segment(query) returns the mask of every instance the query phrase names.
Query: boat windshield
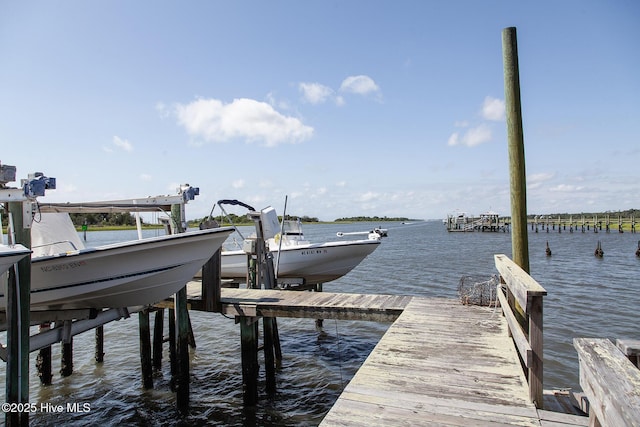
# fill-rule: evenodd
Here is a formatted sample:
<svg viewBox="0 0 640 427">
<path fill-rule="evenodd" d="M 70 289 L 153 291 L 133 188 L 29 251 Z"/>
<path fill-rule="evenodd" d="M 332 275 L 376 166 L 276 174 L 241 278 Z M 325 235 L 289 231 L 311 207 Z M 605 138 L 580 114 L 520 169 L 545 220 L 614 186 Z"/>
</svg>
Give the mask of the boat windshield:
<svg viewBox="0 0 640 427">
<path fill-rule="evenodd" d="M 284 222 L 283 231 L 284 235 L 293 236 L 301 236 L 303 235 L 302 228 L 302 223 L 298 220 L 287 220 Z"/>
</svg>

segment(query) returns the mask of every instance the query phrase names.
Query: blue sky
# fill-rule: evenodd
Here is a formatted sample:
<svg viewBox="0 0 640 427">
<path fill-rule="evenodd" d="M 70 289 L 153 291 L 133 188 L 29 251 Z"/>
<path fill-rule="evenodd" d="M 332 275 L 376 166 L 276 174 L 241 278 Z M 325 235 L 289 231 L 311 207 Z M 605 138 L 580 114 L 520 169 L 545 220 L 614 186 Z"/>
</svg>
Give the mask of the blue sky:
<svg viewBox="0 0 640 427">
<path fill-rule="evenodd" d="M 640 207 L 640 3 L 633 1 L 270 1 L 0 1 L 0 163 L 17 166 L 19 179 L 36 170 L 57 179 L 57 190 L 47 191 L 46 202 L 89 201 L 172 194 L 182 182 L 200 187 L 201 195 L 186 207 L 189 218 L 206 216 L 217 199 L 237 198 L 258 208 L 273 204 L 281 213 L 285 195 L 289 196 L 288 213 L 313 216 L 326 220 L 355 215 L 402 216 L 414 218 L 442 218 L 457 209 L 476 214 L 488 210 L 510 213 L 501 34 L 504 27 L 517 27 L 527 179 L 528 212 L 535 213 L 606 211 Z"/>
</svg>

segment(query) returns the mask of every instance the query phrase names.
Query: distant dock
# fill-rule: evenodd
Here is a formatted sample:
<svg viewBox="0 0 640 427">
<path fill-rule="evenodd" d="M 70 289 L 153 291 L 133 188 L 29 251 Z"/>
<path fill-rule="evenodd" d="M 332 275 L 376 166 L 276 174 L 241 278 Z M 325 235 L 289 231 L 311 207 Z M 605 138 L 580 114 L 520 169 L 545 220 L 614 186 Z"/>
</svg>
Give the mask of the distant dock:
<svg viewBox="0 0 640 427">
<path fill-rule="evenodd" d="M 576 216 L 571 215 L 566 216 L 536 215 L 528 218 L 527 222 L 532 232 L 583 232 L 615 232 L 622 233 L 627 232 L 636 233 L 637 223 L 634 216 L 625 217 L 610 215 L 599 216 L 595 215 L 589 217 L 584 215 Z M 443 222 L 448 232 L 510 232 L 511 218 L 493 213 L 485 213 L 478 216 L 469 216 L 465 214 L 449 215 Z"/>
</svg>

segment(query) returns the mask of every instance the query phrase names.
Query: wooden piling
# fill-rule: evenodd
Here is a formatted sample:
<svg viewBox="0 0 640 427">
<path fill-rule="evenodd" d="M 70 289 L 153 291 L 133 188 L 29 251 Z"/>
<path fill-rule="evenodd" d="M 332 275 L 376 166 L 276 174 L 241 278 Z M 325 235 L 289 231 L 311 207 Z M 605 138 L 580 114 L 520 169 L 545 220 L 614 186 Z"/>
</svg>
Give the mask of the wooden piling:
<svg viewBox="0 0 640 427">
<path fill-rule="evenodd" d="M 31 257 L 24 257 L 17 264 L 17 272 L 14 267 L 9 269 L 9 279 L 6 296 L 7 312 L 7 342 L 8 358 L 6 372 L 6 403 L 29 403 L 29 349 L 31 261 Z M 25 228 L 26 222 L 31 218 L 23 218 L 23 202 L 8 202 L 8 210 L 13 218 L 15 241 L 30 249 L 31 241 L 30 228 Z M 5 418 L 7 426 L 28 425 L 29 421 L 29 414 L 27 410 L 23 412 L 7 412 Z"/>
<path fill-rule="evenodd" d="M 243 395 L 243 401 L 245 406 L 253 406 L 257 403 L 258 397 L 258 384 L 257 384 L 259 368 L 258 359 L 258 327 L 257 318 L 245 316 L 239 317 L 241 340 L 242 375 Z"/>
<path fill-rule="evenodd" d="M 513 261 L 526 272 L 529 272 L 528 238 L 526 227 L 527 216 L 526 199 L 526 180 L 524 144 L 521 108 L 516 27 L 504 28 L 502 35 L 505 89 L 505 103 L 508 138 L 508 148 L 510 165 L 511 201 L 512 241 Z"/>
<path fill-rule="evenodd" d="M 104 326 L 99 326 L 95 328 L 95 361 L 98 363 L 102 363 L 104 360 Z"/>
<path fill-rule="evenodd" d="M 204 309 L 205 311 L 214 312 L 220 312 L 221 306 L 220 302 L 221 272 L 221 248 L 203 265 L 202 272 L 202 294 Z"/>
<path fill-rule="evenodd" d="M 273 325 L 276 319 L 264 317 L 263 320 L 263 349 L 265 369 L 266 385 L 266 392 L 270 395 L 274 395 L 276 391 L 275 369 L 276 367 L 275 363 L 274 344 L 274 330 Z"/>
<path fill-rule="evenodd" d="M 146 389 L 153 389 L 153 373 L 151 355 L 150 325 L 149 318 L 149 314 L 148 310 L 143 310 L 138 313 L 139 321 L 139 334 L 140 350 L 141 370 L 143 387 Z"/>
<path fill-rule="evenodd" d="M 61 376 L 66 377 L 72 375 L 73 371 L 73 337 L 69 337 L 68 342 L 62 342 L 61 349 L 62 347 L 61 356 L 61 365 L 60 372 Z"/>
<path fill-rule="evenodd" d="M 177 363 L 177 377 L 176 381 L 177 405 L 179 411 L 185 414 L 188 410 L 189 400 L 189 337 L 189 323 L 187 307 L 187 298 L 186 287 L 184 287 L 176 293 L 175 300 L 175 308 L 177 335 L 176 349 Z"/>
<path fill-rule="evenodd" d="M 48 346 L 39 350 L 38 355 L 36 358 L 36 368 L 38 372 L 38 376 L 42 385 L 51 385 L 52 381 L 52 351 L 51 346 Z M 50 323 L 44 323 L 39 326 L 39 332 L 44 332 L 50 330 Z"/>
<path fill-rule="evenodd" d="M 152 356 L 153 360 L 153 367 L 156 371 L 161 369 L 162 353 L 164 338 L 163 332 L 164 320 L 164 309 L 158 309 L 155 314 L 154 326 L 153 341 L 153 352 Z"/>
<path fill-rule="evenodd" d="M 175 309 L 169 309 L 168 316 L 169 342 L 169 352 L 171 381 L 170 382 L 172 391 L 175 391 L 176 383 L 177 369 L 178 371 L 177 365 L 176 342 L 175 313 Z"/>
</svg>

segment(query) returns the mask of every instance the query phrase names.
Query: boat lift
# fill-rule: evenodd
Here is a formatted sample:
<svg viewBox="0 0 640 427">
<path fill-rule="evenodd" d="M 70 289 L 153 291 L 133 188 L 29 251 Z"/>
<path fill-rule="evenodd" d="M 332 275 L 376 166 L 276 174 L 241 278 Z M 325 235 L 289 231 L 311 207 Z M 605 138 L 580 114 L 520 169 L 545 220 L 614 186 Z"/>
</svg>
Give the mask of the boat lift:
<svg viewBox="0 0 640 427">
<path fill-rule="evenodd" d="M 30 229 L 34 218 L 38 213 L 49 212 L 80 213 L 145 212 L 171 212 L 172 230 L 183 230 L 187 229 L 184 206 L 199 194 L 199 188 L 185 184 L 179 187 L 177 195 L 173 195 L 106 201 L 74 203 L 38 203 L 36 198 L 45 195 L 45 189 L 56 189 L 56 180 L 46 176 L 40 172 L 29 174 L 28 179 L 22 179 L 20 188 L 8 188 L 7 184 L 16 180 L 16 167 L 0 164 L 0 203 L 15 202 L 22 203 L 22 229 Z M 69 343 L 73 336 L 113 321 L 128 318 L 130 314 L 145 310 L 144 306 L 97 309 L 85 309 L 50 311 L 32 311 L 18 303 L 17 312 L 16 308 L 6 307 L 6 311 L 0 311 L 0 330 L 26 329 L 26 334 L 29 338 L 28 351 L 24 354 L 26 349 L 19 338 L 15 343 L 9 342 L 7 346 L 0 344 L 0 358 L 6 362 L 19 358 L 28 357 L 28 353 L 42 349 L 58 342 Z M 29 336 L 29 327 L 45 323 L 55 323 L 55 327 Z M 30 289 L 30 283 L 20 283 L 17 279 L 15 291 L 11 285 L 7 292 L 19 292 L 20 288 Z M 8 243 L 17 243 L 10 214 L 11 231 Z M 19 401 L 16 396 L 7 396 L 8 401 Z M 17 353 L 11 348 L 14 344 L 21 348 Z M 141 226 L 138 220 L 139 236 Z M 19 337 L 24 334 L 18 333 Z"/>
</svg>

